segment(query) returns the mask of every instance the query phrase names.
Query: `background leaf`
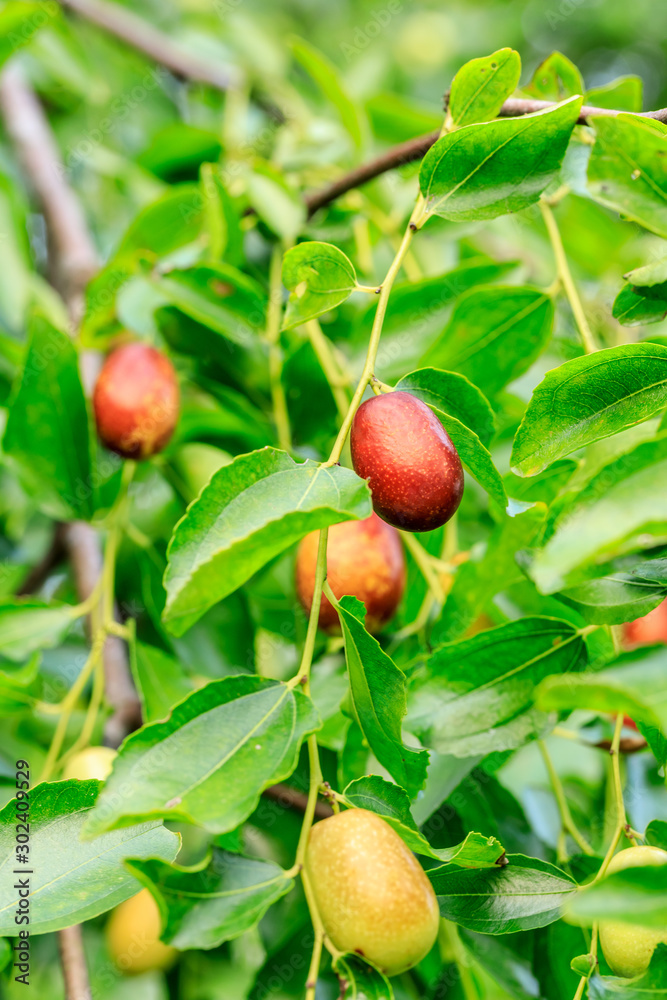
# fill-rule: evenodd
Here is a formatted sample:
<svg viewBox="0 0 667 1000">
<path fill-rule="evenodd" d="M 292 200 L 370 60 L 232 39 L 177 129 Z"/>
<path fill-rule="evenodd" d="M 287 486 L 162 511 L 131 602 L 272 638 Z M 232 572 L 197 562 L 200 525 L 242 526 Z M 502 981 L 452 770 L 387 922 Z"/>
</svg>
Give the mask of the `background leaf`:
<svg viewBox="0 0 667 1000">
<path fill-rule="evenodd" d="M 460 69 L 454 78 L 451 88 L 448 107 L 448 119 L 454 127 L 459 127 L 473 123 L 488 121 L 495 118 L 504 102 L 514 91 L 518 84 L 521 70 L 521 59 L 517 52 L 509 48 L 504 48 L 496 51 L 489 56 L 471 60 Z"/>
<path fill-rule="evenodd" d="M 300 244 L 287 251 L 283 259 L 282 281 L 290 293 L 283 325 L 285 329 L 301 324 L 330 310 L 346 300 L 357 285 L 356 273 L 352 263 L 343 252 L 331 244 L 312 241 Z"/>
</svg>

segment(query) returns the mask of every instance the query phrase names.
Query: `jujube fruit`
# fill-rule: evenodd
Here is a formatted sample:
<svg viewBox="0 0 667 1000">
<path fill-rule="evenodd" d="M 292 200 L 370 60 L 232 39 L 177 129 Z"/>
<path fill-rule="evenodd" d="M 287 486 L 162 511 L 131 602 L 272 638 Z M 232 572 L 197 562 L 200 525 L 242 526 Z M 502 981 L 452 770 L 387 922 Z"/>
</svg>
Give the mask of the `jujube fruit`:
<svg viewBox="0 0 667 1000">
<path fill-rule="evenodd" d="M 125 458 L 144 459 L 160 451 L 170 440 L 178 419 L 180 393 L 175 371 L 169 359 L 150 345 L 137 342 L 124 345 L 112 351 L 103 364 L 93 394 L 93 408 L 99 437 L 105 445 Z"/>
<path fill-rule="evenodd" d="M 354 418 L 351 431 L 351 449 L 353 466 L 358 475 L 369 481 L 374 511 L 388 523 L 404 530 L 423 532 L 437 528 L 447 522 L 457 510 L 463 494 L 464 480 L 461 462 L 455 447 L 439 421 L 426 404 L 408 392 L 396 391 L 371 398 L 360 406 Z"/>
<path fill-rule="evenodd" d="M 63 779 L 77 779 L 81 780 L 92 779 L 105 780 L 111 772 L 114 760 L 117 755 L 116 751 L 110 748 L 102 746 L 94 746 L 86 749 L 74 755 L 65 766 L 63 773 Z"/>
<path fill-rule="evenodd" d="M 106 937 L 108 950 L 114 962 L 119 969 L 130 974 L 137 974 L 152 970 L 164 970 L 172 965 L 178 954 L 176 949 L 165 944 L 159 940 L 161 925 L 159 910 L 155 901 L 149 890 L 144 888 L 134 896 L 122 903 L 113 910 L 106 926 Z"/>
<path fill-rule="evenodd" d="M 634 648 L 640 646 L 667 642 L 667 599 L 662 602 L 648 614 L 631 622 L 624 623 L 622 627 L 623 645 L 627 648 Z"/>
<path fill-rule="evenodd" d="M 667 926 L 663 928 L 650 928 L 617 921 L 601 921 L 599 927 L 599 936 L 600 944 L 606 960 L 613 972 L 618 976 L 630 978 L 640 975 L 648 968 L 653 952 L 659 943 L 667 944 Z M 613 857 L 605 874 L 612 874 L 630 867 L 645 866 L 658 866 L 667 864 L 667 852 L 652 846 L 642 846 L 625 849 Z"/>
<path fill-rule="evenodd" d="M 389 976 L 397 975 L 418 963 L 430 950 L 436 941 L 439 925 L 439 909 L 434 891 L 416 858 L 395 831 L 377 814 L 361 809 L 350 809 L 315 824 L 310 831 L 305 867 L 326 934 L 337 949 L 363 956 Z"/>
<path fill-rule="evenodd" d="M 327 552 L 327 579 L 336 597 L 351 595 L 362 601 L 367 609 L 366 626 L 370 632 L 376 631 L 392 617 L 403 595 L 406 574 L 404 553 L 398 532 L 373 513 L 368 519 L 338 523 L 329 529 Z M 302 540 L 297 550 L 296 567 L 296 583 L 298 597 L 306 612 L 310 612 L 314 588 L 316 564 L 320 532 L 315 530 Z M 318 620 L 319 628 L 328 629 L 338 626 L 338 617 L 334 607 L 323 594 Z"/>
</svg>

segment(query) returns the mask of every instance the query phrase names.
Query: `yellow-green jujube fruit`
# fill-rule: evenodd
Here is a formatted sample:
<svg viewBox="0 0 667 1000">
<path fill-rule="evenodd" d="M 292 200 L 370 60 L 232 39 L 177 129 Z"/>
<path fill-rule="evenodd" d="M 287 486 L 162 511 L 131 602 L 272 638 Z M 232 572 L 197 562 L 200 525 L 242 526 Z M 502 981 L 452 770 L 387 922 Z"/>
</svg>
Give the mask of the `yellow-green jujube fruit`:
<svg viewBox="0 0 667 1000">
<path fill-rule="evenodd" d="M 601 921 L 599 928 L 600 945 L 609 966 L 616 975 L 627 978 L 634 978 L 647 970 L 653 953 L 659 943 L 667 944 L 667 928 L 650 928 L 618 921 Z M 610 875 L 631 867 L 667 865 L 667 852 L 651 845 L 625 849 L 614 856 L 609 865 L 606 874 Z"/>
<path fill-rule="evenodd" d="M 63 778 L 84 780 L 91 779 L 105 780 L 111 772 L 114 760 L 117 755 L 116 751 L 110 748 L 102 746 L 94 746 L 75 754 L 67 764 L 63 772 Z"/>
<path fill-rule="evenodd" d="M 436 940 L 439 924 L 439 909 L 434 891 L 417 859 L 394 830 L 378 814 L 362 809 L 350 809 L 319 822 L 311 829 L 306 856 L 305 868 L 326 933 L 336 949 L 362 955 L 389 976 L 394 976 L 414 966 L 429 952 Z"/>
<path fill-rule="evenodd" d="M 142 889 L 138 894 L 125 901 L 113 910 L 106 926 L 106 937 L 109 953 L 117 967 L 128 974 L 138 974 L 152 970 L 165 970 L 173 964 L 178 954 L 176 949 L 165 944 L 159 940 L 161 925 L 160 914 L 156 903 L 148 889 Z"/>
</svg>

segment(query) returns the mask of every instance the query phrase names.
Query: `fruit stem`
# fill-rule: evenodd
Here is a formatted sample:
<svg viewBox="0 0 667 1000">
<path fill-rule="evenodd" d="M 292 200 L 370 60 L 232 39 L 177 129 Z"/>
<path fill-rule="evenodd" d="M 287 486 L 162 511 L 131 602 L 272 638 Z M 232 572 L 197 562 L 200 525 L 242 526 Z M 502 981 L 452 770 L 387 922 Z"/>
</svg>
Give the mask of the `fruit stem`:
<svg viewBox="0 0 667 1000">
<path fill-rule="evenodd" d="M 405 546 L 413 558 L 424 578 L 431 592 L 438 603 L 443 604 L 445 600 L 445 595 L 439 579 L 432 564 L 430 555 L 420 544 L 412 533 L 400 531 Z"/>
<path fill-rule="evenodd" d="M 595 353 L 598 348 L 589 325 L 577 290 L 573 280 L 556 220 L 550 205 L 544 198 L 540 198 L 539 203 L 542 214 L 555 257 L 558 276 L 561 280 L 583 342 L 584 349 L 587 354 Z"/>
<path fill-rule="evenodd" d="M 538 740 L 537 743 L 544 761 L 560 814 L 562 829 L 568 833 L 583 852 L 588 855 L 594 855 L 593 849 L 585 837 L 579 830 L 573 819 L 561 780 L 555 768 L 547 747 L 543 740 Z"/>
<path fill-rule="evenodd" d="M 338 365 L 334 357 L 329 341 L 323 333 L 319 323 L 315 318 L 306 322 L 306 329 L 310 342 L 321 368 L 328 381 L 341 421 L 345 419 L 349 403 L 347 391 L 344 387 L 347 381 L 339 370 Z"/>
<path fill-rule="evenodd" d="M 611 861 L 620 840 L 624 832 L 634 846 L 635 842 L 633 835 L 628 831 L 627 819 L 624 802 L 620 766 L 620 754 L 619 749 L 624 717 L 622 712 L 617 715 L 614 733 L 610 750 L 616 811 L 616 825 L 609 848 L 600 868 L 592 884 L 596 883 L 603 878 Z"/>
<path fill-rule="evenodd" d="M 355 415 L 374 370 L 383 324 L 392 287 L 411 244 L 415 232 L 413 218 L 414 212 L 392 263 L 381 286 L 369 342 L 365 364 L 359 381 L 328 460 L 324 465 L 328 467 L 336 464 L 339 460 Z"/>
<path fill-rule="evenodd" d="M 284 389 L 281 378 L 282 370 L 282 352 L 280 344 L 280 328 L 282 312 L 282 248 L 277 243 L 272 252 L 269 275 L 269 293 L 266 317 L 265 339 L 269 347 L 269 376 L 274 420 L 276 427 L 279 447 L 288 453 L 291 449 L 291 435 L 289 417 Z"/>
</svg>

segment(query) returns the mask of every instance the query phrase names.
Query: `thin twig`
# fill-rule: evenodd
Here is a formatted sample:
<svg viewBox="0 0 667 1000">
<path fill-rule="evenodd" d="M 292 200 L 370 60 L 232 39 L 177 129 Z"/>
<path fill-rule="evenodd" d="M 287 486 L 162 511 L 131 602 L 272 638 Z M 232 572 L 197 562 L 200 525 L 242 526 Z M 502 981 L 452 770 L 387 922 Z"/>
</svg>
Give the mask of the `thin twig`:
<svg viewBox="0 0 667 1000">
<path fill-rule="evenodd" d="M 327 187 L 306 197 L 306 201 L 309 217 L 320 209 L 349 191 L 359 187 L 386 172 L 422 158 L 440 136 L 440 129 L 420 136 L 393 147 L 374 159 L 357 167 L 343 175 Z M 554 102 L 511 98 L 505 102 L 499 113 L 501 117 L 516 117 L 541 111 L 554 106 Z M 578 119 L 578 124 L 587 124 L 590 118 L 596 116 L 615 116 L 623 112 L 611 109 L 583 106 Z M 642 117 L 647 117 L 667 124 L 667 108 L 643 113 Z"/>
<path fill-rule="evenodd" d="M 82 928 L 80 924 L 59 930 L 58 939 L 65 990 L 66 1000 L 91 1000 L 92 994 L 88 977 L 82 937 Z"/>
<path fill-rule="evenodd" d="M 177 77 L 205 83 L 223 92 L 239 83 L 239 75 L 233 69 L 196 54 L 189 52 L 167 35 L 119 3 L 110 3 L 105 0 L 60 0 L 61 4 L 112 34 L 167 68 Z"/>
<path fill-rule="evenodd" d="M 307 807 L 308 799 L 307 795 L 283 784 L 279 784 L 268 787 L 263 793 L 264 797 L 269 799 L 285 807 L 290 808 L 298 812 L 305 813 Z M 333 815 L 333 810 L 326 802 L 318 801 L 315 807 L 315 816 L 319 819 L 325 819 Z"/>
</svg>

